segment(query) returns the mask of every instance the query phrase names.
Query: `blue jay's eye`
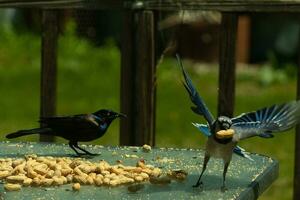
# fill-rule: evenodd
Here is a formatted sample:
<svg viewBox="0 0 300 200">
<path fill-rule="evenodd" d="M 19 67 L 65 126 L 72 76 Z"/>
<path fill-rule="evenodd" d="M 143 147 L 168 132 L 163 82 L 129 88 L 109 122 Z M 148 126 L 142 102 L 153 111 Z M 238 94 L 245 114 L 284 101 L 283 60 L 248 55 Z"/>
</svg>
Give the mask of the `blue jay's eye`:
<svg viewBox="0 0 300 200">
<path fill-rule="evenodd" d="M 229 123 L 225 122 L 222 123 L 222 128 L 225 129 L 229 129 L 231 125 Z"/>
<path fill-rule="evenodd" d="M 219 125 L 222 130 L 225 130 L 230 129 L 230 128 L 232 124 L 231 120 L 229 120 L 231 119 L 225 116 L 220 116 L 218 119 Z"/>
</svg>

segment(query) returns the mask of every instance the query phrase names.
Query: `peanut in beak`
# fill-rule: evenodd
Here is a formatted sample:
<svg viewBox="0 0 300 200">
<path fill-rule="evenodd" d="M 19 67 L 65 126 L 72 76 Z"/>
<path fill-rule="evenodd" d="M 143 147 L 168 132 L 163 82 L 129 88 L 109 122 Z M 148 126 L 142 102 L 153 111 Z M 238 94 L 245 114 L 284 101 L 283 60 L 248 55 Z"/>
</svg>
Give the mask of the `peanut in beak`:
<svg viewBox="0 0 300 200">
<path fill-rule="evenodd" d="M 229 129 L 227 130 L 221 130 L 216 133 L 216 137 L 219 139 L 225 139 L 232 138 L 235 132 L 233 129 Z"/>
</svg>

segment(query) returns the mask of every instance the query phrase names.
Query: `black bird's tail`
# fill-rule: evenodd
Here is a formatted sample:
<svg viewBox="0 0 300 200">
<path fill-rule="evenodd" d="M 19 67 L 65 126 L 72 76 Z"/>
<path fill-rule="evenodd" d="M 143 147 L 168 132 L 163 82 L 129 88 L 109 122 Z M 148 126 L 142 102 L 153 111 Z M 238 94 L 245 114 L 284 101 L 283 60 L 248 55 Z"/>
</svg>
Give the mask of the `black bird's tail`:
<svg viewBox="0 0 300 200">
<path fill-rule="evenodd" d="M 44 135 L 44 134 L 46 135 L 52 132 L 50 128 L 33 128 L 35 129 L 23 130 L 22 130 L 6 135 L 6 138 L 10 139 L 19 137 L 27 135 L 36 134 L 40 134 Z"/>
</svg>

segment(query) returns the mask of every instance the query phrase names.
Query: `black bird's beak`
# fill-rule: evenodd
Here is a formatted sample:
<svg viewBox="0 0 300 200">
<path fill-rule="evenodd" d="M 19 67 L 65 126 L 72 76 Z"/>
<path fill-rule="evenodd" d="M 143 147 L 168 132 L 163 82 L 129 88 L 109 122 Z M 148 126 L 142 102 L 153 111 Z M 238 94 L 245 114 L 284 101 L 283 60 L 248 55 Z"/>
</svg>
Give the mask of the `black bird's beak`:
<svg viewBox="0 0 300 200">
<path fill-rule="evenodd" d="M 128 116 L 122 113 L 116 113 L 115 117 L 126 117 Z"/>
</svg>

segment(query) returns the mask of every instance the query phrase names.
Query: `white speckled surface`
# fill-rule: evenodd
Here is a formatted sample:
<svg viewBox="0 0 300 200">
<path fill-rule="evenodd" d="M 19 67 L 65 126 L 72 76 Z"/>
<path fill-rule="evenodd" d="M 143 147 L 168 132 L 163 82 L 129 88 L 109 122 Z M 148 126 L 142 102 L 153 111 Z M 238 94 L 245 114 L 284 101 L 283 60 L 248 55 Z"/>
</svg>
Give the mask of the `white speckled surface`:
<svg viewBox="0 0 300 200">
<path fill-rule="evenodd" d="M 221 160 L 213 159 L 209 162 L 207 170 L 203 177 L 203 189 L 195 188 L 191 187 L 197 180 L 202 166 L 203 154 L 203 150 L 153 148 L 150 153 L 143 152 L 141 148 L 133 147 L 114 147 L 92 146 L 85 146 L 85 148 L 94 153 L 102 153 L 91 160 L 99 160 L 103 159 L 115 165 L 117 160 L 122 160 L 124 165 L 135 165 L 138 160 L 142 158 L 149 164 L 159 167 L 166 172 L 169 169 L 182 169 L 188 172 L 188 178 L 183 182 L 172 181 L 169 185 L 153 185 L 149 183 L 144 183 L 144 187 L 136 193 L 128 193 L 127 186 L 109 187 L 83 186 L 79 192 L 73 192 L 70 184 L 58 187 L 23 187 L 21 191 L 15 192 L 5 192 L 2 183 L 0 186 L 0 198 L 13 200 L 14 199 L 86 199 L 84 200 L 93 199 L 212 199 L 216 200 L 227 199 L 253 199 L 260 194 L 277 178 L 278 172 L 278 162 L 270 158 L 261 155 L 251 154 L 254 162 L 234 155 L 228 170 L 226 182 L 228 190 L 224 194 L 220 190 L 222 179 L 223 164 Z M 36 154 L 40 156 L 50 155 L 59 157 L 64 156 L 74 156 L 73 152 L 67 145 L 40 143 L 19 143 L 1 142 L 0 145 L 1 152 L 0 157 L 22 157 L 26 154 Z"/>
</svg>

